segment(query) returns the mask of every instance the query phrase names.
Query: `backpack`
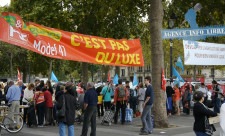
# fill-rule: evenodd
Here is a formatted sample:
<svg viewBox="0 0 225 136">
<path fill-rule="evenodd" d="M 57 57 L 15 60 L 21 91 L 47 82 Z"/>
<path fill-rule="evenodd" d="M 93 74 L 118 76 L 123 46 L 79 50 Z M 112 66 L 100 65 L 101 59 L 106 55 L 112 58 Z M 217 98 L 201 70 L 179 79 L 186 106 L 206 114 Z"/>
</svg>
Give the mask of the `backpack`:
<svg viewBox="0 0 225 136">
<path fill-rule="evenodd" d="M 125 87 L 118 87 L 119 89 L 118 93 L 118 97 L 121 98 L 125 97 L 126 93 L 125 95 Z"/>
</svg>

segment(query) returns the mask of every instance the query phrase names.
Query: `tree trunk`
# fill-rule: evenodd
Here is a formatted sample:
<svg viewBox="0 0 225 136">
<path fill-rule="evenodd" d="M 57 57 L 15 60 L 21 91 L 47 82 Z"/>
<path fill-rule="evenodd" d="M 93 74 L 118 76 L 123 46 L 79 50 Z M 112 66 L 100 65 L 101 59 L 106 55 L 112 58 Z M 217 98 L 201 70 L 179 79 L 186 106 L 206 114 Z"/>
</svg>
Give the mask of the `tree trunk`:
<svg viewBox="0 0 225 136">
<path fill-rule="evenodd" d="M 10 60 L 10 76 L 12 81 L 13 79 L 13 65 L 12 60 L 13 62 L 13 55 L 11 51 Z"/>
<path fill-rule="evenodd" d="M 161 85 L 162 81 L 161 78 L 161 74 L 162 74 L 161 70 L 164 66 L 163 56 L 164 56 L 162 41 L 161 34 L 162 25 L 163 17 L 163 9 L 161 0 L 150 0 L 150 15 L 149 13 L 150 23 L 151 46 L 152 72 L 152 84 L 154 91 L 154 103 L 153 110 L 155 127 L 160 128 L 164 127 L 168 127 L 168 122 L 166 108 L 166 103 L 165 92 L 162 90 Z"/>
<path fill-rule="evenodd" d="M 52 59 L 50 59 L 49 68 L 48 80 L 51 80 L 52 67 Z"/>
<path fill-rule="evenodd" d="M 27 74 L 27 71 L 25 67 L 23 70 L 23 76 L 22 80 L 24 83 L 28 83 L 26 81 Z"/>
<path fill-rule="evenodd" d="M 82 62 L 82 82 L 86 85 L 88 81 L 88 63 L 84 62 Z"/>
</svg>

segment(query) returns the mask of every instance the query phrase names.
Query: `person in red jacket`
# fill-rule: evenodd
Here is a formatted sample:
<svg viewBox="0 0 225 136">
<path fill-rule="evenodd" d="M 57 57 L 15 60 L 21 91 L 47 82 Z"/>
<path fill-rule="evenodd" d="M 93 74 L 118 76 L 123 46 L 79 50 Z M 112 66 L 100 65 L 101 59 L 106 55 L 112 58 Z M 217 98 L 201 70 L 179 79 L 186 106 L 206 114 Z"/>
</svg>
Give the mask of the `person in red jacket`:
<svg viewBox="0 0 225 136">
<path fill-rule="evenodd" d="M 45 123 L 46 127 L 48 125 L 55 125 L 53 121 L 53 115 L 52 117 L 53 109 L 53 105 L 52 96 L 51 92 L 48 91 L 46 87 L 45 89 L 43 89 L 45 100 L 46 104 L 45 102 L 46 106 L 45 115 Z"/>
</svg>

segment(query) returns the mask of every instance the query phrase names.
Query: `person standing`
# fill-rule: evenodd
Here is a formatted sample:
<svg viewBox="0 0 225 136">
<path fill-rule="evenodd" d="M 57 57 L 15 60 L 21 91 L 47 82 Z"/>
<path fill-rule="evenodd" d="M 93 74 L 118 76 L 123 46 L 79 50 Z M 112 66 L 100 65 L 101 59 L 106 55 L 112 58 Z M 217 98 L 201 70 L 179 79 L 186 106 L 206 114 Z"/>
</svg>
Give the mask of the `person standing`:
<svg viewBox="0 0 225 136">
<path fill-rule="evenodd" d="M 49 91 L 47 88 L 43 89 L 45 101 L 45 107 L 46 105 L 45 110 L 45 126 L 50 125 L 55 125 L 53 121 L 53 115 L 52 117 L 53 113 L 53 106 L 52 95 L 50 91 Z"/>
<path fill-rule="evenodd" d="M 139 101 L 138 105 L 138 109 L 140 113 L 140 117 L 141 116 L 143 111 L 143 107 L 145 95 L 145 90 L 143 84 L 144 83 L 139 83 L 138 97 L 138 101 Z"/>
<path fill-rule="evenodd" d="M 51 83 L 51 81 L 47 80 L 46 85 L 47 89 L 51 94 L 52 96 L 53 94 L 53 89 Z"/>
<path fill-rule="evenodd" d="M 82 132 L 81 136 L 87 136 L 87 134 L 90 122 L 91 122 L 91 131 L 90 136 L 96 136 L 96 117 L 97 109 L 98 97 L 97 93 L 94 88 L 94 83 L 92 82 L 88 82 L 87 85 L 87 92 L 85 93 L 84 100 L 84 120 L 83 125 Z"/>
<path fill-rule="evenodd" d="M 44 123 L 45 106 L 45 100 L 44 93 L 42 91 L 40 86 L 38 86 L 37 88 L 36 86 L 36 91 L 34 95 L 34 98 L 37 109 L 38 121 L 38 127 L 43 127 Z"/>
<path fill-rule="evenodd" d="M 203 104 L 204 98 L 204 96 L 202 92 L 199 91 L 195 93 L 193 97 L 196 102 L 194 105 L 193 110 L 194 119 L 195 119 L 194 125 L 193 129 L 196 135 L 197 136 L 208 136 L 212 135 L 214 129 L 215 132 L 215 130 L 214 126 L 209 124 L 209 122 L 208 118 L 210 117 L 214 117 L 218 115 L 220 115 L 219 114 L 210 110 Z M 208 134 L 209 131 L 212 134 Z M 207 128 L 207 132 L 206 130 Z"/>
<path fill-rule="evenodd" d="M 68 129 L 68 136 L 74 136 L 74 128 L 75 114 L 76 104 L 76 100 L 73 94 L 73 90 L 72 90 L 71 86 L 67 86 L 64 90 L 64 93 L 60 96 L 59 97 L 57 101 L 57 110 L 60 110 L 62 107 L 65 99 L 65 116 L 63 117 L 58 117 L 59 127 L 59 136 L 65 136 L 65 128 L 67 125 Z M 63 90 L 63 87 L 62 88 Z"/>
<path fill-rule="evenodd" d="M 191 95 L 190 90 L 188 85 L 186 86 L 185 87 L 185 91 L 182 98 L 183 109 L 183 113 L 187 113 L 185 114 L 190 115 L 190 105 Z"/>
<path fill-rule="evenodd" d="M 205 106 L 208 98 L 207 92 L 208 94 L 208 89 L 206 88 L 204 83 L 201 83 L 201 85 L 199 89 L 197 90 L 200 91 L 204 94 L 204 102 L 203 102 Z"/>
<path fill-rule="evenodd" d="M 21 92 L 20 105 L 22 105 L 22 100 L 24 96 L 24 91 L 26 88 L 26 87 L 23 83 L 22 81 L 17 82 L 19 83 L 19 88 Z"/>
<path fill-rule="evenodd" d="M 32 101 L 30 100 L 32 100 L 34 95 L 33 91 L 34 87 L 35 87 L 33 83 L 32 83 L 27 86 L 29 87 L 24 90 L 24 96 L 22 102 L 23 100 L 23 105 L 25 105 L 30 104 L 28 103 Z M 27 110 L 29 109 L 25 108 L 24 107 L 24 113 L 23 120 L 26 124 L 27 113 Z"/>
<path fill-rule="evenodd" d="M 103 95 L 101 93 L 103 86 L 102 84 L 101 86 L 99 86 L 96 90 L 96 91 L 98 95 L 98 103 L 97 107 L 98 117 L 101 118 L 99 117 L 104 115 L 103 104 Z"/>
<path fill-rule="evenodd" d="M 9 113 L 19 113 L 20 104 L 21 92 L 19 88 L 20 87 L 15 86 L 13 81 L 10 81 L 9 83 L 9 87 L 8 91 L 6 95 L 6 99 L 7 99 L 9 104 L 11 104 L 10 108 L 9 109 Z M 19 118 L 17 117 L 16 116 L 16 120 L 17 124 L 19 122 Z M 14 121 L 13 116 L 11 116 L 10 115 L 10 119 L 11 117 Z"/>
<path fill-rule="evenodd" d="M 180 91 L 178 86 L 180 85 L 176 84 L 174 87 L 175 91 L 175 93 L 173 97 L 174 97 L 175 102 L 174 102 L 176 113 L 175 115 L 178 115 L 179 117 L 180 113 L 180 95 L 181 97 Z"/>
<path fill-rule="evenodd" d="M 167 100 L 166 104 L 167 110 L 168 115 L 171 116 L 172 110 L 172 96 L 174 93 L 174 91 L 170 84 L 171 83 L 167 83 L 166 92 L 167 96 Z"/>
<path fill-rule="evenodd" d="M 146 135 L 151 134 L 153 130 L 151 116 L 151 110 L 153 103 L 153 94 L 154 96 L 152 85 L 150 84 L 151 82 L 151 78 L 152 77 L 149 76 L 145 77 L 145 78 L 144 82 L 147 87 L 145 94 L 144 104 L 143 107 L 144 107 L 143 112 L 141 117 L 142 123 L 142 128 L 140 133 L 138 134 L 142 135 Z"/>
<path fill-rule="evenodd" d="M 133 117 L 135 118 L 136 117 L 136 113 L 137 99 L 137 90 L 139 90 L 139 86 L 138 85 L 134 88 L 136 89 L 130 89 L 130 107 L 133 111 Z"/>
<path fill-rule="evenodd" d="M 129 83 L 131 82 L 127 81 L 126 80 L 126 84 L 127 96 L 128 104 L 129 106 L 130 98 L 130 87 Z"/>
<path fill-rule="evenodd" d="M 116 111 L 114 117 L 114 123 L 117 124 L 118 118 L 118 114 L 121 108 L 122 116 L 122 122 L 120 123 L 124 124 L 125 123 L 126 109 L 126 105 L 128 101 L 127 96 L 127 90 L 122 84 L 122 79 L 119 79 L 118 82 L 118 86 L 115 90 L 114 99 L 114 105 L 116 105 Z"/>
<path fill-rule="evenodd" d="M 109 85 L 111 84 L 106 85 L 108 86 L 103 87 L 102 91 L 101 92 L 102 96 L 103 94 L 103 98 L 105 110 L 110 109 L 111 105 L 111 97 L 112 91 L 113 91 Z"/>
<path fill-rule="evenodd" d="M 214 112 L 219 113 L 220 113 L 221 101 L 219 98 L 219 96 L 222 92 L 220 87 L 218 83 L 216 82 L 218 81 L 213 80 L 212 83 L 213 91 L 213 95 L 214 93 L 212 101 L 214 102 Z"/>
</svg>

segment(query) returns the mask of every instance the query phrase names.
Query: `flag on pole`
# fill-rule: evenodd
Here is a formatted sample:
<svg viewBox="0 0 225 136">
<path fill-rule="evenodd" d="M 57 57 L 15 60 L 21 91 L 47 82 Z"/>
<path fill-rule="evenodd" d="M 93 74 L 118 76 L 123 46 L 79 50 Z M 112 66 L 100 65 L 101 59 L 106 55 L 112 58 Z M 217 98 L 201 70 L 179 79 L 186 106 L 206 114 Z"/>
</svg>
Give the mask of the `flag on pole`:
<svg viewBox="0 0 225 136">
<path fill-rule="evenodd" d="M 111 80 L 110 73 L 109 71 L 108 78 L 108 82 L 112 81 Z"/>
<path fill-rule="evenodd" d="M 180 88 L 180 81 L 178 77 L 177 77 L 174 82 L 174 85 L 177 85 L 178 84 Z"/>
<path fill-rule="evenodd" d="M 53 72 L 51 74 L 51 80 L 54 80 L 57 84 L 59 82 L 57 78 Z"/>
<path fill-rule="evenodd" d="M 173 66 L 173 76 L 176 76 L 176 78 L 174 82 L 174 85 L 179 84 L 180 87 L 180 81 L 184 82 L 184 81 L 175 68 Z"/>
<path fill-rule="evenodd" d="M 18 77 L 17 82 L 21 81 L 21 75 L 19 69 L 17 67 Z"/>
<path fill-rule="evenodd" d="M 134 71 L 133 83 L 133 87 L 134 86 L 138 85 L 138 81 L 135 73 Z"/>
<path fill-rule="evenodd" d="M 116 74 L 113 80 L 114 85 L 115 84 L 118 84 L 118 79 L 119 79 L 117 74 Z"/>
<path fill-rule="evenodd" d="M 166 81 L 165 76 L 163 71 L 163 67 L 162 70 L 162 88 L 164 92 L 166 89 Z"/>
<path fill-rule="evenodd" d="M 177 61 L 176 66 L 180 67 L 181 68 L 183 73 L 184 73 L 184 69 L 183 64 L 181 58 L 181 57 L 180 55 Z"/>
<path fill-rule="evenodd" d="M 190 91 L 192 94 L 192 87 L 191 82 L 191 78 L 189 78 L 189 85 Z"/>
</svg>

